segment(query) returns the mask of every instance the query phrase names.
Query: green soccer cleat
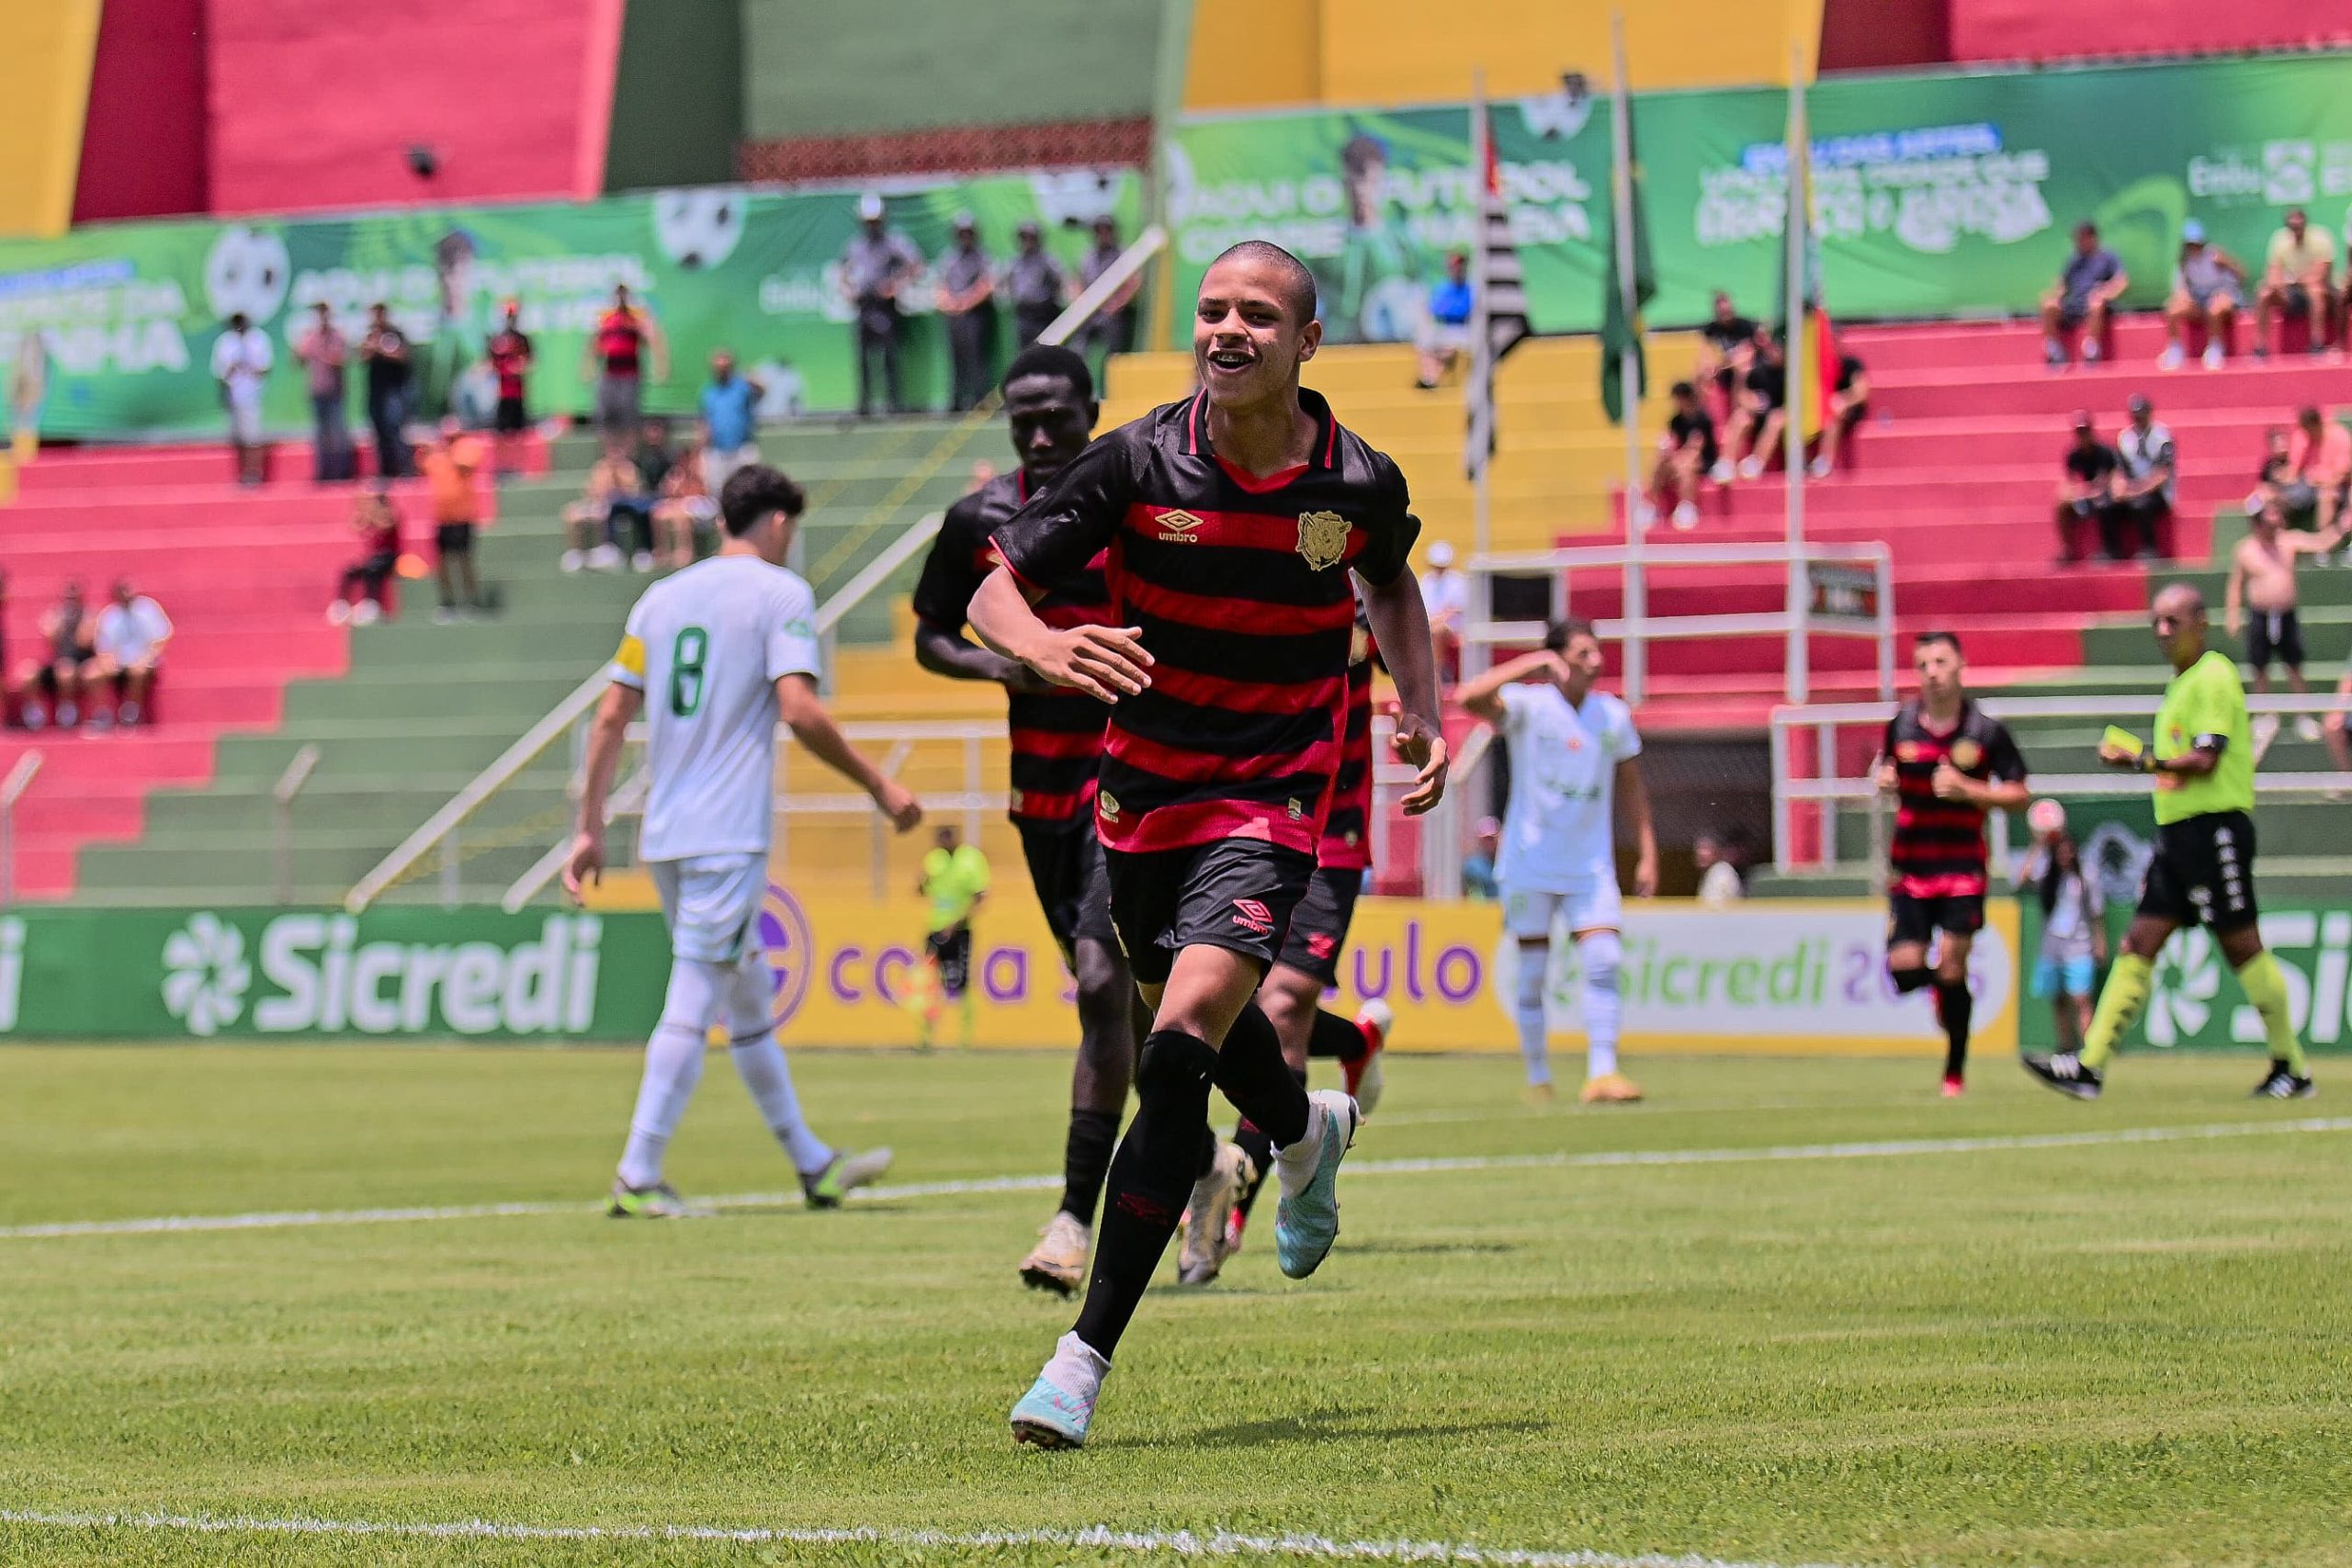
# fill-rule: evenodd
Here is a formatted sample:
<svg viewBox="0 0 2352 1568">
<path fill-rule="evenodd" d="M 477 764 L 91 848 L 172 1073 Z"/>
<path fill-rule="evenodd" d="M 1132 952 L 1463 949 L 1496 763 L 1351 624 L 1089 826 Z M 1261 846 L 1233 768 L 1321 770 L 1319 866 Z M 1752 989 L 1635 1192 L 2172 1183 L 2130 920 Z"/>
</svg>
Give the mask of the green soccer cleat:
<svg viewBox="0 0 2352 1568">
<path fill-rule="evenodd" d="M 687 1217 L 689 1211 L 682 1197 L 667 1182 L 658 1182 L 646 1188 L 633 1188 L 616 1178 L 610 1191 L 607 1211 L 608 1217 L 662 1219 Z"/>
<path fill-rule="evenodd" d="M 887 1146 L 854 1153 L 838 1153 L 821 1172 L 800 1177 L 806 1202 L 810 1209 L 821 1210 L 838 1208 L 850 1191 L 870 1184 L 888 1171 L 894 1152 Z"/>
</svg>

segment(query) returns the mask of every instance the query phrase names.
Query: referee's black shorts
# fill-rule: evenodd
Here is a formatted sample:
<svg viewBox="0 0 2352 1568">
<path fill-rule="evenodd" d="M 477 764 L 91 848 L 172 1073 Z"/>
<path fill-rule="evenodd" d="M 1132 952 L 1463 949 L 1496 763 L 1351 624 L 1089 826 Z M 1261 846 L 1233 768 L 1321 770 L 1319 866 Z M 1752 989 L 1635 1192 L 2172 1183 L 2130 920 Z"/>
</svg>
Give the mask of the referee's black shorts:
<svg viewBox="0 0 2352 1568">
<path fill-rule="evenodd" d="M 1106 850 L 1113 920 L 1136 982 L 1147 985 L 1165 984 L 1179 949 L 1195 945 L 1217 946 L 1255 959 L 1261 974 L 1282 950 L 1295 911 L 1317 869 L 1313 854 L 1252 839 L 1226 839 L 1197 846 L 1141 853 Z"/>
<path fill-rule="evenodd" d="M 2218 931 L 2229 931 L 2255 924 L 2258 919 L 2253 882 L 2256 834 L 2251 816 L 2242 810 L 2206 813 L 2158 826 L 2156 850 L 2147 873 L 2137 911 L 2184 926 L 2203 924 Z"/>
</svg>

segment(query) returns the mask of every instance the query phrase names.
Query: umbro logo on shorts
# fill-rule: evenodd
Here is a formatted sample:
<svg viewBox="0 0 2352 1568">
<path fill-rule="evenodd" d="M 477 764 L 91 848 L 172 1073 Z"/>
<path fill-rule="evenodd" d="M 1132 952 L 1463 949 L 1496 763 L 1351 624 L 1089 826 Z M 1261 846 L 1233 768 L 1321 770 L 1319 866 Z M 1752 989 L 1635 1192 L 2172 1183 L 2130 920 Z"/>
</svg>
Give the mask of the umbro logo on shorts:
<svg viewBox="0 0 2352 1568">
<path fill-rule="evenodd" d="M 1234 923 L 1255 934 L 1263 936 L 1272 935 L 1272 924 L 1271 911 L 1264 903 L 1254 899 L 1239 899 L 1234 901 Z"/>
</svg>

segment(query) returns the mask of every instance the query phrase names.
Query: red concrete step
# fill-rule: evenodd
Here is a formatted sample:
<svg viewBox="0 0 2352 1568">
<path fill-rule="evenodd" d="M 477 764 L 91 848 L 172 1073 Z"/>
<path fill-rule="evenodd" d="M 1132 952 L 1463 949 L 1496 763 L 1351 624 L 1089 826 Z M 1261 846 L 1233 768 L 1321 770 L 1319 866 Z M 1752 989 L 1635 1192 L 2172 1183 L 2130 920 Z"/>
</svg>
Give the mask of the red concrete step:
<svg viewBox="0 0 2352 1568">
<path fill-rule="evenodd" d="M 187 446 L 96 446 L 45 449 L 20 472 L 20 487 L 27 494 L 96 485 L 138 485 L 233 484 L 236 475 L 226 446 L 195 444 Z M 309 442 L 270 443 L 269 484 L 262 488 L 266 494 L 282 486 L 312 484 L 314 471 Z M 519 471 L 536 476 L 548 471 L 550 446 L 534 433 L 524 436 L 515 454 Z M 362 481 L 371 479 L 375 471 L 373 444 L 356 424 Z M 326 489 L 331 493 L 349 493 L 347 481 Z"/>
<path fill-rule="evenodd" d="M 2276 410 L 2282 420 L 2302 404 L 2331 405 L 2351 390 L 2344 367 L 2319 361 L 2281 359 L 2214 372 L 2194 369 L 2167 374 L 2152 365 L 2104 366 L 2064 375 L 2037 375 L 2028 378 L 1988 381 L 1982 371 L 1942 369 L 1874 378 L 1873 407 L 1892 420 L 1979 415 L 1996 410 L 2010 415 L 2057 423 L 2077 408 L 2120 411 L 2130 395 L 2146 394 L 2167 423 L 2176 412 L 2210 410 Z"/>
<path fill-rule="evenodd" d="M 202 783 L 212 774 L 215 737 L 167 722 L 155 728 L 87 738 L 53 732 L 0 731 L 0 777 L 5 775 L 26 751 L 41 751 L 44 765 L 32 788 L 44 793 L 119 787 L 124 781 Z"/>
<path fill-rule="evenodd" d="M 1838 331 L 1841 347 L 1863 359 L 1875 376 L 1919 369 L 1968 368 L 1992 372 L 2044 370 L 2042 335 L 2037 321 L 1845 326 Z M 2136 365 L 2153 367 L 2168 343 L 2160 314 L 2132 311 L 2116 317 L 2112 334 L 2113 364 L 2129 368 Z M 2261 363 L 2253 357 L 2254 339 L 2250 311 L 2237 333 L 2238 356 L 2231 366 Z"/>
</svg>

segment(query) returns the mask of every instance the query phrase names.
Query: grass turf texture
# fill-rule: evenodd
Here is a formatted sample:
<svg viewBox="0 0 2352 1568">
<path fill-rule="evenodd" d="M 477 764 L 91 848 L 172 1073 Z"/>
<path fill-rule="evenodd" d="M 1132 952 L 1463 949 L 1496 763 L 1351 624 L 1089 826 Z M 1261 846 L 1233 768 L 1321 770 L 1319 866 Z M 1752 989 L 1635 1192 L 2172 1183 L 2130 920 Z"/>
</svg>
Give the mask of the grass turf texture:
<svg viewBox="0 0 2352 1568">
<path fill-rule="evenodd" d="M 1016 1451 L 1003 1419 L 1071 1311 L 1017 1287 L 1013 1267 L 1054 1201 L 1048 1192 L 926 1197 L 666 1224 L 606 1222 L 588 1207 L 608 1179 L 638 1074 L 633 1052 L 277 1048 L 0 1050 L 0 1226 L 171 1213 L 562 1200 L 577 1213 L 246 1232 L 0 1240 L 0 1510 L 558 1525 L 1207 1529 L 1782 1562 L 2352 1563 L 2351 1132 L 1787 1162 L 1343 1175 L 1344 1234 L 1321 1274 L 1295 1287 L 1277 1276 L 1266 1230 L 1207 1292 L 1154 1290 L 1126 1341 L 1083 1455 Z M 2096 1106 L 2062 1101 L 1991 1060 L 1966 1101 L 1941 1103 L 1925 1063 L 1684 1059 L 1634 1063 L 1652 1102 L 1609 1112 L 1521 1108 L 1514 1061 L 1403 1059 L 1351 1160 L 1780 1145 L 2290 1121 L 2314 1109 L 2248 1103 L 2252 1059 L 2132 1059 Z M 899 1146 L 895 1184 L 1055 1170 L 1068 1066 L 1061 1055 L 800 1055 L 794 1066 L 822 1134 Z M 190 1534 L 0 1523 L 0 1562 L 232 1563 L 1115 1562 L 1134 1553 L 1058 1545 L 962 1551 L 911 1543 L 560 1542 Z M 787 1189 L 791 1176 L 717 1059 L 674 1147 L 671 1176 L 689 1195 Z"/>
</svg>

